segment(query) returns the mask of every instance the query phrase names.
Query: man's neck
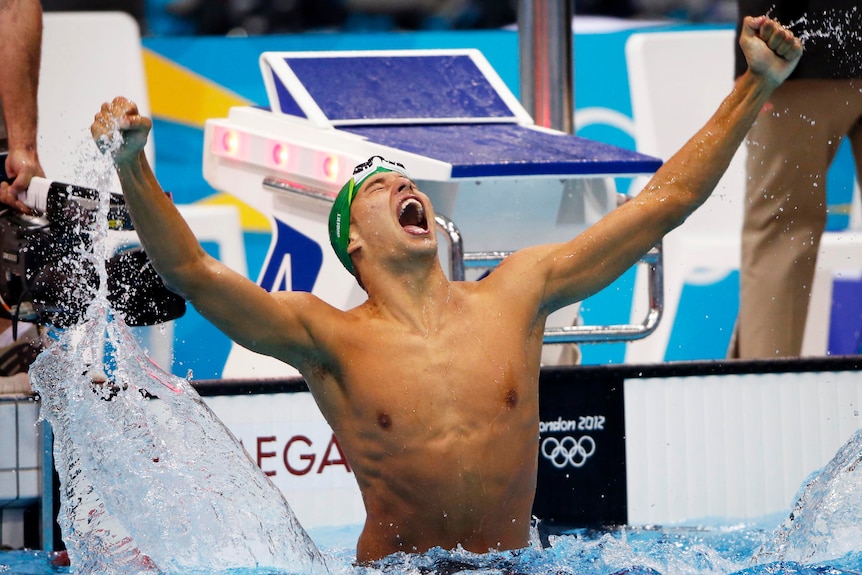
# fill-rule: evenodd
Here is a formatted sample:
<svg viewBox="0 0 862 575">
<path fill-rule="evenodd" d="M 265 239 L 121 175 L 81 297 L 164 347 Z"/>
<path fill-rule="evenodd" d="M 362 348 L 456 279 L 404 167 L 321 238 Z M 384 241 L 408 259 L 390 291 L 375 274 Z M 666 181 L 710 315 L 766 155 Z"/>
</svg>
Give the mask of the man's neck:
<svg viewBox="0 0 862 575">
<path fill-rule="evenodd" d="M 410 273 L 377 272 L 373 274 L 371 281 L 365 281 L 368 298 L 365 306 L 381 316 L 411 326 L 420 331 L 427 331 L 430 323 L 439 315 L 436 310 L 448 302 L 450 295 L 450 283 L 439 264 L 435 261 L 435 265 L 426 268 L 410 270 Z"/>
</svg>

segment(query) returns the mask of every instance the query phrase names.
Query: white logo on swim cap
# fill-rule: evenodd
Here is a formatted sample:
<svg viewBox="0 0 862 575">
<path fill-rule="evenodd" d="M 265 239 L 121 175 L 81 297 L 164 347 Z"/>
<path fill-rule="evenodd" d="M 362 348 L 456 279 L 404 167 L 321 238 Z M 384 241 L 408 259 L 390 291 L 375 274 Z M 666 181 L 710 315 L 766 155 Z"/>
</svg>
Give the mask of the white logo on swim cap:
<svg viewBox="0 0 862 575">
<path fill-rule="evenodd" d="M 403 164 L 386 160 L 380 156 L 373 156 L 365 162 L 356 166 L 354 170 L 353 177 L 355 189 L 359 189 L 364 181 L 366 179 L 375 173 L 378 169 L 382 169 L 397 172 L 409 178 L 409 176 Z"/>
</svg>

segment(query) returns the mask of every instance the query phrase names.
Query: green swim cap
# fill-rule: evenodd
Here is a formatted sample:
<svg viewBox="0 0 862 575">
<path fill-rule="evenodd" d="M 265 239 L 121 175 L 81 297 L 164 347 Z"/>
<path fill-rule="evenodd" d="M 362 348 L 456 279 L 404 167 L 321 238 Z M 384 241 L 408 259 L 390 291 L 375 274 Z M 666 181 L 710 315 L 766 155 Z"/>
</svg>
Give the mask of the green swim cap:
<svg viewBox="0 0 862 575">
<path fill-rule="evenodd" d="M 352 177 L 341 189 L 337 196 L 331 209 L 329 220 L 329 232 L 331 245 L 340 261 L 351 274 L 355 275 L 354 268 L 348 251 L 350 215 L 351 206 L 357 192 L 368 178 L 378 173 L 385 172 L 397 172 L 409 178 L 405 168 L 402 164 L 386 160 L 380 156 L 373 156 L 363 163 L 355 167 Z"/>
</svg>

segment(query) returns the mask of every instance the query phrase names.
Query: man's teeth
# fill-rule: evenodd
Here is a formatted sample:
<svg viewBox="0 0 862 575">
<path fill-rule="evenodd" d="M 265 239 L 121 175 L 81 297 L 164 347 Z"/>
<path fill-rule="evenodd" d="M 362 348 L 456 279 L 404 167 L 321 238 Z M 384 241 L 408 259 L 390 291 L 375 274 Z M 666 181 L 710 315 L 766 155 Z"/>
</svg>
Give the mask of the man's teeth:
<svg viewBox="0 0 862 575">
<path fill-rule="evenodd" d="M 425 223 L 424 209 L 421 203 L 415 198 L 410 198 L 402 202 L 399 215 L 399 221 L 402 226 L 411 226 L 424 227 Z"/>
<path fill-rule="evenodd" d="M 422 214 L 423 210 L 421 203 L 417 200 L 412 198 L 407 200 L 402 204 L 401 209 L 400 215 L 403 216 L 409 207 L 415 207 L 418 214 Z"/>
</svg>

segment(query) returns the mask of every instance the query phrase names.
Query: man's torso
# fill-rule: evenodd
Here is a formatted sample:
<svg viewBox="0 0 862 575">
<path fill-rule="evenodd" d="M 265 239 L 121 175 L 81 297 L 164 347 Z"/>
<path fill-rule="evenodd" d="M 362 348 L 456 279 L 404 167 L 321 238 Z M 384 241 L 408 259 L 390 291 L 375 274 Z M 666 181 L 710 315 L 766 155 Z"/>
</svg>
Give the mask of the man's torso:
<svg viewBox="0 0 862 575">
<path fill-rule="evenodd" d="M 427 331 L 406 329 L 403 324 L 369 316 L 361 332 L 350 335 L 340 344 L 342 373 L 329 381 L 312 383 L 318 403 L 335 431 L 361 486 L 368 516 L 357 554 L 360 562 L 398 551 L 424 551 L 435 545 L 450 548 L 459 543 L 469 550 L 484 552 L 491 548 L 512 548 L 526 545 L 535 484 L 538 438 L 538 398 L 537 385 L 542 328 L 533 326 L 527 313 L 507 309 L 498 301 L 480 297 L 455 287 L 451 300 L 430 319 Z"/>
</svg>

